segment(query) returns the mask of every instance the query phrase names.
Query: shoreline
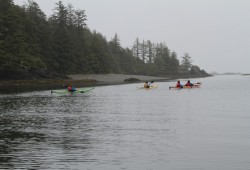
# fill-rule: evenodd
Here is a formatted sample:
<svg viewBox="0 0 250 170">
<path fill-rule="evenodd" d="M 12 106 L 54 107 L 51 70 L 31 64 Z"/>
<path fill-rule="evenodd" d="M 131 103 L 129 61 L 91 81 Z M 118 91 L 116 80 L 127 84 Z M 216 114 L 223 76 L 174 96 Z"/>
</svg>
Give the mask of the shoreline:
<svg viewBox="0 0 250 170">
<path fill-rule="evenodd" d="M 184 78 L 189 78 L 185 76 L 173 76 L 165 77 L 147 76 L 139 75 L 117 74 L 76 74 L 74 75 L 67 75 L 65 76 L 69 78 L 67 79 L 52 79 L 30 80 L 0 80 L 0 94 L 17 93 L 33 91 L 44 90 L 63 89 L 62 85 L 65 84 L 71 84 L 77 88 L 84 87 L 92 87 L 110 85 L 130 84 L 133 83 L 142 83 L 146 81 L 150 81 L 161 82 L 174 80 Z M 191 78 L 193 77 L 188 77 Z"/>
<path fill-rule="evenodd" d="M 112 85 L 118 84 L 131 83 L 136 82 L 153 81 L 151 80 L 158 81 L 163 81 L 170 80 L 170 78 L 162 77 L 149 76 L 137 75 L 118 74 L 117 74 L 77 74 L 73 75 L 66 75 L 73 80 L 88 80 L 92 79 L 97 81 L 100 84 L 114 84 Z"/>
<path fill-rule="evenodd" d="M 78 88 L 83 87 L 92 87 L 99 86 L 112 85 L 127 84 L 134 83 L 138 83 L 146 81 L 167 81 L 171 80 L 170 78 L 160 77 L 147 76 L 137 75 L 112 74 L 77 74 L 75 75 L 65 75 L 69 78 L 67 79 L 53 79 L 31 80 L 0 80 L 0 94 L 17 93 L 32 91 L 44 90 L 63 89 L 62 85 L 65 84 L 71 84 L 76 87 Z"/>
</svg>

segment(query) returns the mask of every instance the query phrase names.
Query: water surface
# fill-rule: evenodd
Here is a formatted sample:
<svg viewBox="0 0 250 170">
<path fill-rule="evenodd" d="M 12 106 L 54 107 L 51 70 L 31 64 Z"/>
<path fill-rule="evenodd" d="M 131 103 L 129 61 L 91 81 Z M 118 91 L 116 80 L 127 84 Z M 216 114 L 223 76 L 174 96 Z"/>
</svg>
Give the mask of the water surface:
<svg viewBox="0 0 250 170">
<path fill-rule="evenodd" d="M 167 169 L 180 170 L 208 170 L 212 169 L 229 170 L 247 170 L 250 166 L 250 107 L 249 103 L 250 95 L 250 90 L 247 85 L 250 84 L 250 76 L 218 76 L 209 78 L 190 80 L 194 82 L 202 82 L 201 88 L 176 90 L 167 89 L 176 82 L 158 82 L 158 89 L 137 89 L 143 84 L 135 84 L 97 87 L 88 93 L 75 95 L 51 95 L 49 91 L 43 91 L 6 95 L 0 95 L 0 169 L 100 169 L 104 170 L 131 169 L 150 169 L 163 170 Z"/>
</svg>

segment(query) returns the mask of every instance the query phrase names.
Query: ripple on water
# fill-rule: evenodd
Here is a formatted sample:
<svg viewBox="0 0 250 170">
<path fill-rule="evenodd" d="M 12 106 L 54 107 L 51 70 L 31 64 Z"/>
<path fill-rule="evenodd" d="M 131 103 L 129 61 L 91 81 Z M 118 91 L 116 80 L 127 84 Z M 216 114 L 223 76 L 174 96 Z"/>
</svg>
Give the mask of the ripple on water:
<svg viewBox="0 0 250 170">
<path fill-rule="evenodd" d="M 238 82 L 248 85 L 250 80 L 243 77 L 225 77 L 202 78 L 202 87 L 198 89 L 177 90 L 173 91 L 167 89 L 174 82 L 165 82 L 157 83 L 159 88 L 151 90 L 137 89 L 141 84 L 135 84 L 97 87 L 88 93 L 70 96 L 55 96 L 46 91 L 0 96 L 0 169 L 108 169 L 167 169 L 215 169 L 248 169 L 250 165 L 249 155 L 250 141 L 249 133 L 250 123 L 248 97 L 250 93 L 249 88 L 239 87 L 232 92 L 232 87 L 228 85 Z"/>
</svg>

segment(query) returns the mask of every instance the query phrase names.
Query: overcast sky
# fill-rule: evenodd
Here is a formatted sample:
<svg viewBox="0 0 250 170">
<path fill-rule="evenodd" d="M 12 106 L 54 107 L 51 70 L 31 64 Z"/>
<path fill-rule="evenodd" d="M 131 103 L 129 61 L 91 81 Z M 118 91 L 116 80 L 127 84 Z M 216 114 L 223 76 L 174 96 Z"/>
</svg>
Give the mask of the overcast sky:
<svg viewBox="0 0 250 170">
<path fill-rule="evenodd" d="M 250 0 L 62 0 L 64 5 L 71 3 L 75 9 L 82 9 L 86 11 L 87 19 L 87 24 L 90 29 L 99 32 L 109 40 L 117 33 L 120 38 L 123 47 L 131 47 L 138 36 L 140 41 L 145 40 L 150 40 L 155 43 L 160 42 L 165 42 L 171 51 L 175 51 L 178 55 L 179 60 L 187 52 L 193 60 L 193 64 L 209 72 L 215 71 L 220 73 L 229 72 L 233 72 L 250 73 Z M 60 0 L 35 0 L 39 5 L 48 17 L 52 14 L 55 4 Z M 15 4 L 22 5 L 27 0 L 14 0 Z"/>
</svg>

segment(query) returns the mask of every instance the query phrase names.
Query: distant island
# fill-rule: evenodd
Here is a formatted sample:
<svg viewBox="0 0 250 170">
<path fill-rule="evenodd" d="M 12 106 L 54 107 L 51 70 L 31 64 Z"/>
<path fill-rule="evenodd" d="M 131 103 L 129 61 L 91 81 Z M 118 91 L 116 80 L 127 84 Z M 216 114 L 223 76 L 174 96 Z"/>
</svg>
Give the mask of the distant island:
<svg viewBox="0 0 250 170">
<path fill-rule="evenodd" d="M 236 72 L 238 73 L 231 72 L 227 72 L 222 74 L 223 75 L 242 75 L 242 73 Z"/>
<path fill-rule="evenodd" d="M 214 75 L 244 75 L 242 73 L 236 72 L 228 72 L 222 73 L 212 72 L 209 74 Z"/>
</svg>

